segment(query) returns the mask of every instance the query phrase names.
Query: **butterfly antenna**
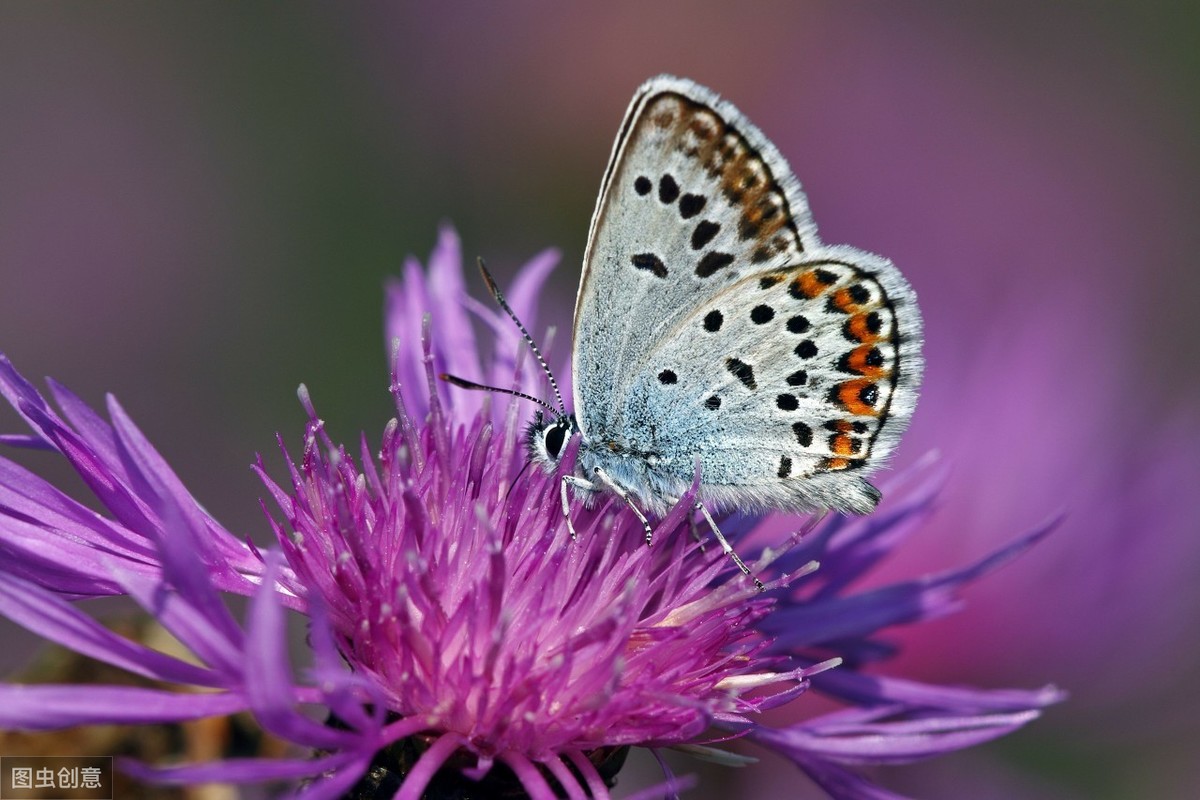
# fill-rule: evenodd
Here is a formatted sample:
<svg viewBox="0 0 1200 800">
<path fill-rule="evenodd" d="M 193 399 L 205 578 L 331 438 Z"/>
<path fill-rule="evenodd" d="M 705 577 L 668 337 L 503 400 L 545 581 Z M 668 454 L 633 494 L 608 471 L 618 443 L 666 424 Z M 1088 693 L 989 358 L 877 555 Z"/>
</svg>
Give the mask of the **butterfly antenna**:
<svg viewBox="0 0 1200 800">
<path fill-rule="evenodd" d="M 484 261 L 481 257 L 476 260 L 488 289 L 501 308 L 505 311 L 520 330 L 526 343 L 538 361 L 551 384 L 563 416 L 566 416 L 566 408 L 560 391 L 556 381 L 548 365 L 530 334 L 515 313 L 508 304 L 500 291 L 493 277 L 486 268 Z"/>
<path fill-rule="evenodd" d="M 534 402 L 553 413 L 558 413 L 550 404 L 538 398 L 525 393 L 510 389 L 481 384 L 451 375 L 443 372 L 438 378 L 460 388 L 475 390 L 481 390 L 508 394 Z"/>
</svg>

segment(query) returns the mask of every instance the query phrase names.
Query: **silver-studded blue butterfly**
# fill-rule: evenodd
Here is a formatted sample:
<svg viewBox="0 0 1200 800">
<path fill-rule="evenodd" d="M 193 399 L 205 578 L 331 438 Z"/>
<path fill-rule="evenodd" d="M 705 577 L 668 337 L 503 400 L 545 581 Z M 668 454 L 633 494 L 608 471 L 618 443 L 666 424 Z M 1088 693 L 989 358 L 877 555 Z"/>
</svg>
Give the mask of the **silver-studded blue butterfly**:
<svg viewBox="0 0 1200 800">
<path fill-rule="evenodd" d="M 562 479 L 563 510 L 570 525 L 567 485 L 585 493 L 612 492 L 623 498 L 652 533 L 645 514 L 662 515 L 691 486 L 699 462 L 698 506 L 728 553 L 749 574 L 713 522 L 707 506 L 753 510 L 870 512 L 881 496 L 866 479 L 894 450 L 914 411 L 922 370 L 922 325 L 913 290 L 889 260 L 850 247 L 821 244 L 801 189 L 778 150 L 733 106 L 690 80 L 661 75 L 639 87 L 617 136 L 592 220 L 575 310 L 572 360 L 575 415 L 562 405 L 536 417 L 527 434 L 531 457 L 549 472 L 555 471 L 571 437 L 580 437 L 574 473 Z M 485 271 L 496 300 L 508 307 Z"/>
</svg>

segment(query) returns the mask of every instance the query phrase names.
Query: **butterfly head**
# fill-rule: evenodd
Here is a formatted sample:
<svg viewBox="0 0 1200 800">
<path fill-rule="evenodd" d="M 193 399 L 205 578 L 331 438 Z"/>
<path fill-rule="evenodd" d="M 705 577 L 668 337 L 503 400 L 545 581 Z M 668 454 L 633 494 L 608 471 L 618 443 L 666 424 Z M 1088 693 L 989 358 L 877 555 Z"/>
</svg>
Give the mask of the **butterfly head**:
<svg viewBox="0 0 1200 800">
<path fill-rule="evenodd" d="M 526 429 L 526 445 L 530 458 L 548 471 L 556 469 L 565 452 L 569 439 L 579 431 L 574 415 L 544 414 L 539 411 Z"/>
</svg>

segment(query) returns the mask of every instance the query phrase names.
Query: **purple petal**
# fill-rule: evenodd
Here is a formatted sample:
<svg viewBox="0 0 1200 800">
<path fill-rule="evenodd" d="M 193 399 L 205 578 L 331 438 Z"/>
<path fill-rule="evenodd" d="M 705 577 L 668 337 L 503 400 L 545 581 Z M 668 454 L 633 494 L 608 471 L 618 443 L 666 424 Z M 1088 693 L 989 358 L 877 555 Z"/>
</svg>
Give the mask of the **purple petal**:
<svg viewBox="0 0 1200 800">
<path fill-rule="evenodd" d="M 98 550 L 97 560 L 105 553 L 119 558 L 149 565 L 155 562 L 153 546 L 142 536 L 105 518 L 69 497 L 39 477 L 10 461 L 0 458 L 0 514 L 34 521 L 51 536 L 62 536 L 80 543 L 86 543 Z"/>
<path fill-rule="evenodd" d="M 422 797 L 429 782 L 446 761 L 465 741 L 461 735 L 453 733 L 444 733 L 433 742 L 420 756 L 406 777 L 402 786 L 395 796 L 395 800 L 417 800 Z"/>
<path fill-rule="evenodd" d="M 122 525 L 146 539 L 153 538 L 157 528 L 154 515 L 143 498 L 137 495 L 125 482 L 124 470 L 105 463 L 94 451 L 88 443 L 60 422 L 46 406 L 22 402 L 17 408 L 33 427 L 37 428 L 71 464 L 89 488 Z"/>
<path fill-rule="evenodd" d="M 314 666 L 309 672 L 309 678 L 323 688 L 324 699 L 333 714 L 351 729 L 362 730 L 377 728 L 381 725 L 386 714 L 386 700 L 377 684 L 351 672 L 337 647 L 325 604 L 318 596 L 308 601 L 310 621 L 308 639 L 314 655 Z M 366 705 L 361 699 L 365 696 L 370 700 Z"/>
<path fill-rule="evenodd" d="M 170 586 L 158 580 L 150 580 L 119 569 L 114 569 L 113 576 L 123 590 L 166 629 L 210 667 L 230 681 L 239 681 L 243 671 L 242 645 L 243 635 L 239 629 L 232 640 L 213 623 L 208 608 L 198 608 Z M 197 568 L 202 570 L 204 566 L 197 562 Z"/>
<path fill-rule="evenodd" d="M 779 560 L 779 568 L 789 572 L 814 559 L 823 562 L 818 582 L 822 584 L 818 597 L 838 592 L 873 566 L 914 529 L 914 523 L 925 518 L 945 481 L 946 467 L 932 458 L 925 458 L 885 485 L 889 496 L 897 485 L 912 484 L 907 491 L 900 493 L 898 502 L 887 502 L 876 512 L 866 518 L 853 518 L 838 514 L 831 515 Z"/>
<path fill-rule="evenodd" d="M 1043 707 L 1064 701 L 1066 693 L 1052 686 L 1034 690 L 1004 689 L 986 689 L 932 685 L 890 676 L 867 675 L 850 670 L 837 669 L 812 677 L 813 684 L 822 692 L 852 703 L 869 707 L 881 704 L 902 704 L 911 708 L 941 709 L 951 713 L 962 714 L 1026 710 Z"/>
<path fill-rule="evenodd" d="M 199 556 L 210 564 L 214 573 L 228 579 L 228 585 L 237 586 L 245 593 L 249 593 L 249 584 L 236 578 L 235 566 L 256 573 L 261 567 L 250 555 L 247 546 L 231 534 L 200 509 L 199 505 L 174 472 L 127 415 L 115 398 L 109 396 L 108 405 L 117 438 L 117 445 L 122 460 L 145 487 L 144 495 L 165 509 L 169 509 L 186 524 L 179 532 L 190 532 L 190 546 L 195 547 L 191 559 Z"/>
<path fill-rule="evenodd" d="M 30 730 L 52 730 L 79 725 L 102 724 L 153 724 L 191 720 L 212 716 L 233 714 L 247 709 L 247 699 L 236 693 L 187 693 L 121 686 L 88 685 L 74 686 L 46 685 L 0 685 L 0 728 Z"/>
<path fill-rule="evenodd" d="M 531 800 L 556 800 L 557 796 L 541 773 L 529 759 L 518 753 L 502 754 L 502 759 L 508 764 L 521 782 L 523 788 Z"/>
<path fill-rule="evenodd" d="M 862 527 L 856 535 L 853 526 L 831 543 L 829 554 L 822 558 L 824 565 L 820 577 L 823 584 L 816 597 L 824 598 L 845 590 L 852 582 L 868 572 L 927 521 L 934 510 L 934 505 L 948 478 L 948 467 L 943 461 L 923 460 L 915 465 L 900 479 L 889 483 L 911 482 L 915 484 L 894 503 L 885 504 L 883 509 L 858 523 Z"/>
<path fill-rule="evenodd" d="M 930 620 L 952 612 L 962 607 L 950 587 L 937 583 L 929 585 L 924 581 L 913 581 L 854 595 L 789 607 L 765 620 L 762 629 L 777 636 L 775 650 L 794 651 L 808 646 L 835 643 L 841 640 L 871 635 L 878 630 L 898 624 Z"/>
<path fill-rule="evenodd" d="M 0 434 L 0 445 L 10 446 L 15 448 L 30 449 L 53 451 L 54 447 L 45 441 L 42 437 L 30 434 Z"/>
<path fill-rule="evenodd" d="M 536 328 L 538 299 L 542 292 L 545 282 L 560 260 L 561 254 L 557 248 L 549 248 L 531 258 L 518 272 L 509 290 L 505 294 L 510 305 L 532 333 Z"/>
<path fill-rule="evenodd" d="M 48 377 L 46 381 L 56 402 L 62 410 L 67 421 L 71 424 L 84 440 L 88 442 L 106 464 L 113 468 L 120 463 L 115 436 L 111 426 L 80 398 L 63 385 Z"/>
<path fill-rule="evenodd" d="M 1056 518 L 968 566 L 937 575 L 848 596 L 795 604 L 769 617 L 762 625 L 763 629 L 776 635 L 775 650 L 793 650 L 807 646 L 870 635 L 889 626 L 932 619 L 956 610 L 960 604 L 956 592 L 965 584 L 975 580 L 1021 554 L 1051 531 L 1057 522 Z"/>
<path fill-rule="evenodd" d="M 48 407 L 36 388 L 17 371 L 6 355 L 0 352 L 0 393 L 23 417 L 22 406 L 40 407 L 47 411 Z M 48 437 L 40 437 L 45 444 L 53 448 L 55 443 Z M 39 427 L 26 416 L 26 420 L 35 430 Z"/>
<path fill-rule="evenodd" d="M 358 741 L 358 734 L 334 729 L 297 712 L 294 685 L 287 661 L 284 609 L 274 588 L 280 565 L 280 553 L 272 550 L 268 555 L 263 587 L 252 598 L 247 629 L 245 689 L 252 710 L 264 729 L 289 740 L 317 748 L 338 748 Z"/>
<path fill-rule="evenodd" d="M 0 614 L 45 638 L 77 652 L 150 679 L 179 683 L 217 687 L 223 685 L 210 671 L 150 649 L 111 632 L 52 592 L 8 574 L 0 573 Z"/>
<path fill-rule="evenodd" d="M 470 319 L 462 303 L 467 295 L 464 281 L 461 242 L 455 230 L 450 225 L 443 225 L 440 229 L 437 243 L 428 261 L 428 287 L 431 304 L 425 309 L 435 317 L 435 349 L 440 363 L 436 365 L 436 370 L 457 373 L 465 369 L 478 369 L 477 347 Z"/>
<path fill-rule="evenodd" d="M 569 800 L 589 800 L 588 796 L 584 791 L 580 781 L 557 755 L 552 758 L 542 762 L 542 766 L 549 771 L 566 793 Z"/>
<path fill-rule="evenodd" d="M 489 298 L 486 306 L 475 305 L 475 310 L 489 325 L 496 334 L 496 345 L 487 379 L 497 385 L 510 386 L 518 364 L 523 363 L 521 389 L 540 397 L 546 393 L 542 368 L 529 356 L 528 347 L 516 326 Z M 550 249 L 538 254 L 519 270 L 512 284 L 504 294 L 511 308 L 546 355 L 551 344 L 547 342 L 545 332 L 538 329 L 537 298 L 547 277 L 557 265 L 560 256 L 557 250 Z M 561 384 L 566 375 L 555 375 Z"/>
<path fill-rule="evenodd" d="M 120 593 L 120 588 L 105 571 L 109 567 L 104 556 L 92 544 L 75 539 L 56 535 L 44 528 L 14 517 L 0 519 L 0 548 L 5 570 L 68 597 L 90 597 Z M 132 572 L 136 572 L 148 577 L 157 577 L 160 570 L 157 565 L 113 559 L 114 563 L 123 563 Z"/>
<path fill-rule="evenodd" d="M 567 755 L 572 764 L 583 777 L 587 788 L 594 800 L 609 800 L 610 796 L 608 789 L 594 764 L 579 751 L 571 750 Z"/>
<path fill-rule="evenodd" d="M 387 352 L 391 354 L 395 342 L 399 341 L 401 350 L 393 365 L 405 406 L 417 420 L 423 419 L 429 409 L 430 398 L 425 386 L 424 373 L 420 361 L 411 357 L 422 338 L 423 319 L 429 314 L 435 335 L 432 353 L 434 374 L 446 372 L 474 379 L 481 378 L 473 330 L 464 306 L 466 295 L 462 272 L 461 245 L 453 228 L 447 225 L 441 228 L 425 272 L 414 258 L 406 262 L 404 280 L 388 282 L 385 306 L 385 329 Z M 473 415 L 484 401 L 482 397 L 471 393 L 449 392 L 446 386 L 440 385 L 434 388 L 442 403 L 468 416 Z"/>
<path fill-rule="evenodd" d="M 750 738 L 789 757 L 815 756 L 845 764 L 896 764 L 905 763 L 977 745 L 1011 732 L 1038 717 L 1040 711 L 1031 710 L 1017 713 L 952 717 L 931 717 L 912 720 L 851 724 L 834 722 L 827 723 L 818 718 L 802 724 L 779 730 L 756 727 L 748 734 Z"/>
</svg>

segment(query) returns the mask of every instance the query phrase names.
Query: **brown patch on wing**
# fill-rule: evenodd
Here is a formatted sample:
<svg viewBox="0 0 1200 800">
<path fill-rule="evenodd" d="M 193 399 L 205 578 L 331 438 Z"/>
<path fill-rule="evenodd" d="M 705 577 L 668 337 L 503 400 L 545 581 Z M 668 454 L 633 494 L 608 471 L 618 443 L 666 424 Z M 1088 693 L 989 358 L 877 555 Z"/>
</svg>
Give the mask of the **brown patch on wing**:
<svg viewBox="0 0 1200 800">
<path fill-rule="evenodd" d="M 761 155 L 734 126 L 722 119 L 710 107 L 669 92 L 652 99 L 644 112 L 654 125 L 664 130 L 678 151 L 697 159 L 719 186 L 726 199 L 741 212 L 736 228 L 740 240 L 749 242 L 753 260 L 760 263 L 785 252 L 799 254 L 803 250 L 785 194 Z"/>
</svg>

